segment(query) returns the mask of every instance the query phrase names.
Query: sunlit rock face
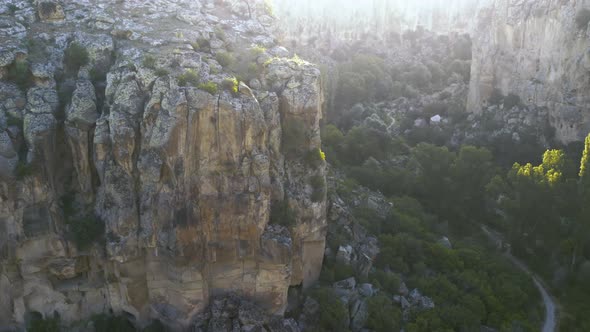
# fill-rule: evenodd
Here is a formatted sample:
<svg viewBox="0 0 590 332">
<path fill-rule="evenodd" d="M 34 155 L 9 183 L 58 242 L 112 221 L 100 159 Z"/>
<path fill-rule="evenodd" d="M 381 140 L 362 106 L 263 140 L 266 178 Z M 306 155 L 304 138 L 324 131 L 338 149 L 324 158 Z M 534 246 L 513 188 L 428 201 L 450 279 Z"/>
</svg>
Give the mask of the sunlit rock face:
<svg viewBox="0 0 590 332">
<path fill-rule="evenodd" d="M 473 46 L 473 58 L 468 106 L 468 110 L 479 112 L 495 88 L 500 89 L 505 95 L 512 93 L 519 95 L 524 103 L 531 104 L 547 108 L 551 125 L 556 129 L 556 138 L 563 143 L 579 141 L 590 131 L 590 118 L 588 92 L 590 88 L 588 73 L 590 66 L 590 41 L 587 27 L 578 27 L 575 16 L 582 8 L 590 6 L 586 1 L 496 0 L 492 4 L 482 6 L 476 18 L 477 23 L 472 34 Z"/>
<path fill-rule="evenodd" d="M 0 147 L 0 327 L 22 327 L 28 314 L 34 311 L 50 317 L 56 312 L 67 323 L 84 320 L 94 314 L 112 311 L 133 318 L 139 326 L 157 318 L 176 330 L 186 330 L 215 296 L 231 292 L 252 300 L 271 314 L 283 314 L 289 285 L 313 285 L 321 269 L 325 240 L 325 183 L 312 187 L 312 178 L 325 179 L 325 166 L 304 162 L 306 153 L 320 148 L 321 91 L 319 69 L 303 60 L 281 58 L 287 51 L 276 44 L 275 22 L 262 1 L 197 1 L 193 0 L 36 2 L 9 0 L 0 5 Z M 232 53 L 237 61 L 255 45 L 258 50 L 251 62 L 257 70 L 237 86 L 223 87 L 223 81 L 237 74 L 231 64 L 220 65 L 220 54 Z M 75 224 L 90 216 L 105 223 L 98 240 L 80 245 L 73 236 Z M 78 70 L 64 65 L 64 52 L 73 42 L 88 50 L 89 62 Z M 269 224 L 272 205 L 284 200 L 296 222 L 290 225 Z M 299 139 L 290 143 L 298 153 L 283 152 L 283 131 L 293 120 L 303 124 Z M 17 85 L 13 68 L 24 61 L 29 64 L 26 84 Z M 180 86 L 181 77 L 188 72 L 196 74 L 198 82 Z M 195 87 L 204 83 L 217 83 L 218 92 Z"/>
</svg>

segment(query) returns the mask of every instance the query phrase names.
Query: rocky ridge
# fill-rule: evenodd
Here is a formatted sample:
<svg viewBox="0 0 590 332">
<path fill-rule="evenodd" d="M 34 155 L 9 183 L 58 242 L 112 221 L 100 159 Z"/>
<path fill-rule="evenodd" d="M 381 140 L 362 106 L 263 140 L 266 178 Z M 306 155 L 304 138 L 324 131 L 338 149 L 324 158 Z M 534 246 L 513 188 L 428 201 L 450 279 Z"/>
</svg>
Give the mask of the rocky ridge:
<svg viewBox="0 0 590 332">
<path fill-rule="evenodd" d="M 0 5 L 0 235 L 0 292 L 0 326 L 22 327 L 29 313 L 36 312 L 47 318 L 57 312 L 65 324 L 86 319 L 92 315 L 111 311 L 126 315 L 140 327 L 154 318 L 179 331 L 190 327 L 213 297 L 233 291 L 259 304 L 269 314 L 284 313 L 289 285 L 309 286 L 318 278 L 323 258 L 326 218 L 324 163 L 309 165 L 303 156 L 320 148 L 319 124 L 323 100 L 318 69 L 303 60 L 284 58 L 290 53 L 276 42 L 274 20 L 261 1 L 203 1 L 161 0 L 145 2 L 97 1 L 58 2 L 9 0 Z M 224 59 L 256 49 L 253 61 L 257 73 L 239 83 L 232 77 L 242 74 Z M 272 206 L 284 201 L 295 222 L 285 226 L 270 223 Z M 75 68 L 68 54 L 73 46 L 85 48 L 89 60 Z M 291 123 L 301 123 L 293 144 L 286 141 Z"/>
<path fill-rule="evenodd" d="M 578 13 L 590 5 L 589 1 L 528 1 L 496 0 L 485 4 L 480 8 L 476 17 L 476 24 L 472 33 L 473 45 L 473 58 L 471 70 L 471 78 L 467 109 L 478 113 L 486 107 L 486 102 L 497 88 L 505 95 L 512 93 L 520 96 L 524 103 L 543 108 L 548 114 L 551 125 L 556 131 L 556 138 L 563 143 L 581 141 L 590 130 L 590 115 L 587 111 L 589 105 L 587 96 L 589 60 L 588 26 L 578 26 L 576 19 Z"/>
</svg>

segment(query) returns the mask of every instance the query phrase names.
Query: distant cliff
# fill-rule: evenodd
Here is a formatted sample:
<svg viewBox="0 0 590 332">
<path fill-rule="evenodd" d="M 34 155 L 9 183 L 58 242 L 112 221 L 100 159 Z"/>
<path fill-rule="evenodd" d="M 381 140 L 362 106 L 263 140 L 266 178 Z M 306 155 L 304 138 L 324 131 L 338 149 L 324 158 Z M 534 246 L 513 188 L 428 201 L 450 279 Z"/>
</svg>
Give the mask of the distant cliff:
<svg viewBox="0 0 590 332">
<path fill-rule="evenodd" d="M 499 89 L 505 96 L 512 93 L 520 96 L 524 103 L 546 108 L 551 126 L 556 129 L 556 138 L 562 142 L 581 141 L 590 130 L 590 32 L 587 25 L 579 25 L 576 18 L 583 8 L 590 8 L 590 1 L 583 0 L 558 1 L 554 0 L 497 0 L 481 7 L 476 18 L 476 23 L 472 32 L 473 48 L 473 56 L 470 87 L 467 109 L 478 112 L 495 89 Z"/>
<path fill-rule="evenodd" d="M 288 51 L 277 44 L 272 15 L 262 1 L 48 1 L 7 0 L 0 4 L 0 295 L 0 327 L 22 327 L 31 312 L 50 318 L 57 312 L 65 324 L 86 319 L 94 314 L 112 312 L 130 317 L 140 326 L 154 318 L 178 329 L 187 329 L 213 296 L 234 292 L 255 301 L 273 315 L 284 313 L 289 285 L 310 285 L 318 278 L 323 258 L 326 222 L 325 163 L 321 160 L 319 124 L 323 99 L 318 68 L 302 60 L 286 58 Z"/>
</svg>

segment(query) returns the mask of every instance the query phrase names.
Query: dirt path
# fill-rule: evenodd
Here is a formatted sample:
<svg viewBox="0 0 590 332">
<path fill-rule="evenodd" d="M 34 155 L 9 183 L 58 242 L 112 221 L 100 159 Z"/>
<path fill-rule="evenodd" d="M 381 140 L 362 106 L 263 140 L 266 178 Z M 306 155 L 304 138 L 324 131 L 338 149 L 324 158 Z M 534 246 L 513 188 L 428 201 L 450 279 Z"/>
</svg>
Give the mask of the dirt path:
<svg viewBox="0 0 590 332">
<path fill-rule="evenodd" d="M 539 291 L 541 293 L 545 308 L 545 319 L 541 332 L 553 332 L 557 331 L 557 306 L 549 292 L 544 285 L 541 278 L 531 271 L 528 266 L 511 254 L 509 250 L 504 253 L 504 254 L 511 262 L 524 272 L 531 276 L 535 285 Z M 481 229 L 491 241 L 497 244 L 505 243 L 501 234 L 492 230 L 482 224 Z"/>
</svg>

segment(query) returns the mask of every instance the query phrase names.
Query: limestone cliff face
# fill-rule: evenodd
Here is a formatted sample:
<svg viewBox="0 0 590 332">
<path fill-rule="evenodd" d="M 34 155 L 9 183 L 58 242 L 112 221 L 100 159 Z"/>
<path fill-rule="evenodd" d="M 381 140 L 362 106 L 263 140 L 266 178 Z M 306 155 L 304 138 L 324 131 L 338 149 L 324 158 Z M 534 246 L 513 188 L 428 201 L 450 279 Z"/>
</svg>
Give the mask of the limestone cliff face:
<svg viewBox="0 0 590 332">
<path fill-rule="evenodd" d="M 289 285 L 310 285 L 318 278 L 323 258 L 326 222 L 324 165 L 306 163 L 305 155 L 320 148 L 319 124 L 322 100 L 319 69 L 301 60 L 282 58 L 289 52 L 275 44 L 273 18 L 265 12 L 263 1 L 177 1 L 126 2 L 105 0 L 98 2 L 8 1 L 0 10 L 0 136 L 0 326 L 22 326 L 28 312 L 38 312 L 46 316 L 58 312 L 64 322 L 75 322 L 109 310 L 133 317 L 140 325 L 156 317 L 176 329 L 186 329 L 214 296 L 232 291 L 251 298 L 274 315 L 284 312 Z M 254 64 L 260 70 L 246 82 L 224 89 L 232 72 L 218 55 L 232 53 L 238 58 L 254 45 L 258 45 Z M 75 43 L 89 50 L 89 63 L 74 71 L 63 61 L 65 49 Z M 297 153 L 284 153 L 283 130 L 293 122 L 305 124 L 295 145 Z M 287 227 L 269 223 L 272 205 L 284 201 L 295 222 Z M 217 91 L 179 85 L 187 71 L 198 76 L 198 83 L 218 83 Z M 29 65 L 25 75 L 28 83 L 19 85 L 12 72 L 24 62 Z M 84 235 L 80 244 L 73 235 L 100 229 L 99 240 Z M 20 40 L 35 40 L 27 46 Z"/>
<path fill-rule="evenodd" d="M 590 7 L 590 1 L 582 0 L 559 1 L 553 0 L 496 0 L 485 2 L 478 14 L 475 30 L 472 34 L 473 44 L 473 56 L 468 109 L 478 111 L 491 94 L 494 88 L 500 89 L 505 95 L 512 93 L 519 95 L 525 103 L 544 107 L 548 110 L 550 123 L 556 130 L 556 138 L 565 143 L 582 140 L 590 130 L 590 102 L 588 98 L 590 61 L 590 36 L 587 27 L 577 27 L 576 14 L 582 9 Z"/>
</svg>

